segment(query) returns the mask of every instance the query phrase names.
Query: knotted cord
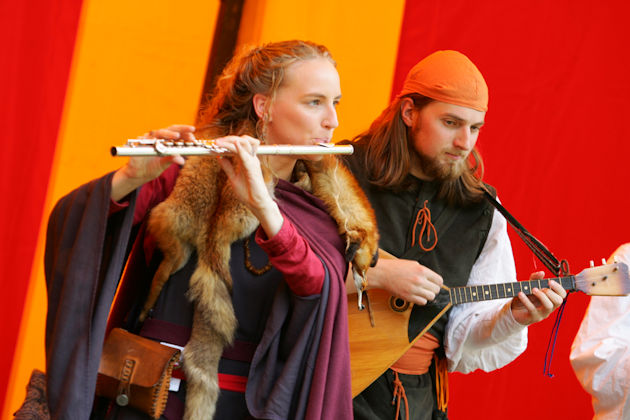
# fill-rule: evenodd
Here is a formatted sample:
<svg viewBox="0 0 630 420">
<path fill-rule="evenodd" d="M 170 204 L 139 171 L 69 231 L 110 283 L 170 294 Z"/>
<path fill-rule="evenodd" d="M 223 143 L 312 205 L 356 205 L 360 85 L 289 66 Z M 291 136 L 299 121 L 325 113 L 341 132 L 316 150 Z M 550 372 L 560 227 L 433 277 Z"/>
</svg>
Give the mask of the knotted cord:
<svg viewBox="0 0 630 420">
<path fill-rule="evenodd" d="M 420 232 L 418 240 L 418 244 L 423 251 L 427 252 L 433 250 L 437 244 L 438 240 L 436 230 L 431 220 L 431 212 L 427 206 L 428 200 L 425 200 L 422 208 L 418 211 L 412 232 L 412 241 L 411 246 L 415 246 L 415 234 L 417 227 L 421 224 Z M 423 242 L 423 237 L 426 236 L 426 241 L 430 243 L 431 239 L 431 233 L 433 233 L 433 243 L 426 248 Z"/>
<path fill-rule="evenodd" d="M 400 413 L 400 408 L 401 400 L 404 400 L 405 408 L 405 420 L 409 419 L 409 409 L 408 402 L 404 387 L 400 379 L 399 380 L 398 372 L 393 371 L 395 376 L 393 383 L 394 387 L 393 394 L 392 405 L 396 404 L 396 413 L 395 420 L 398 420 Z"/>
<path fill-rule="evenodd" d="M 449 395 L 448 374 L 447 367 L 448 363 L 446 357 L 438 357 L 437 354 L 434 354 L 435 366 L 436 386 L 435 384 L 436 392 L 436 400 L 437 408 L 441 411 L 446 412 L 449 400 Z"/>
</svg>

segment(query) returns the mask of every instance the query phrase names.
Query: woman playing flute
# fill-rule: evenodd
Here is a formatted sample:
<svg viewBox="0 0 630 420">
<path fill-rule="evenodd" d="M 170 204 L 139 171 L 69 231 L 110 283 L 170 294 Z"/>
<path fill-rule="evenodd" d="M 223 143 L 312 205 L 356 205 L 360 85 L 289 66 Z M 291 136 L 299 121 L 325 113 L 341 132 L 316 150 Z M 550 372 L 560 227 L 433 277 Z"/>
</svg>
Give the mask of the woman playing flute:
<svg viewBox="0 0 630 420">
<path fill-rule="evenodd" d="M 362 277 L 376 252 L 377 238 L 373 214 L 356 183 L 334 156 L 256 156 L 256 148 L 262 144 L 312 145 L 330 141 L 338 124 L 336 110 L 341 95 L 338 72 L 327 48 L 309 42 L 291 41 L 273 43 L 239 53 L 225 68 L 197 127 L 178 125 L 150 132 L 146 138 L 194 141 L 196 136 L 216 139 L 216 144 L 229 150 L 232 156 L 193 156 L 132 157 L 121 169 L 75 190 L 59 202 L 50 218 L 46 256 L 49 309 L 47 324 L 47 364 L 49 404 L 53 416 L 65 417 L 70 413 L 81 418 L 141 419 L 149 416 L 135 409 L 99 399 L 92 405 L 103 340 L 111 327 L 120 326 L 151 339 L 183 347 L 183 366 L 172 383 L 164 416 L 170 419 L 319 418 L 348 418 L 352 417 L 346 302 L 344 284 L 350 260 L 355 275 Z M 109 311 L 119 276 L 127 264 L 113 310 Z M 133 244 L 127 260 L 128 244 Z"/>
</svg>

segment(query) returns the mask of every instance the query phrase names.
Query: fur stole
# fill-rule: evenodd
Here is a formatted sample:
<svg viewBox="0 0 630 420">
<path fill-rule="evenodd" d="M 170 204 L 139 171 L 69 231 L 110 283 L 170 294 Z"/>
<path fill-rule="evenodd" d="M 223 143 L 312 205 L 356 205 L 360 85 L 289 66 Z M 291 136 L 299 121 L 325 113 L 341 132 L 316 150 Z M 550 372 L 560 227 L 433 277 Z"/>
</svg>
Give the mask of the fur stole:
<svg viewBox="0 0 630 420">
<path fill-rule="evenodd" d="M 184 367 L 187 379 L 185 419 L 213 418 L 219 393 L 218 378 L 218 365 L 224 347 L 231 344 L 237 323 L 231 300 L 232 279 L 230 273 L 230 260 L 231 244 L 252 234 L 259 224 L 248 208 L 237 199 L 225 174 L 213 157 L 190 157 L 184 166 L 169 197 L 152 210 L 147 227 L 165 256 L 154 276 L 148 298 L 141 316 L 142 321 L 155 302 L 163 286 L 171 275 L 185 265 L 193 250 L 197 251 L 198 261 L 197 267 L 190 280 L 188 296 L 194 303 L 192 334 L 184 352 Z M 353 262 L 353 272 L 365 280 L 365 275 L 377 252 L 378 238 L 375 216 L 365 196 L 354 178 L 335 156 L 325 156 L 322 160 L 315 162 L 298 161 L 294 173 L 298 180 L 296 184 L 323 200 L 330 214 L 337 222 L 339 232 L 346 240 L 346 259 Z"/>
</svg>

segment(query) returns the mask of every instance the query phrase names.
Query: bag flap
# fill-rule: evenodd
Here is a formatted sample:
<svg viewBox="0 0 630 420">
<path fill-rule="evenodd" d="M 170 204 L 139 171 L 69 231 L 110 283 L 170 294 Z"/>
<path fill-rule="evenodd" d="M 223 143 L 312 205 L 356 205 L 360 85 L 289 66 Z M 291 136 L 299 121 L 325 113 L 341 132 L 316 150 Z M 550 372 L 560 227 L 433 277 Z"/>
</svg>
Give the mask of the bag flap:
<svg viewBox="0 0 630 420">
<path fill-rule="evenodd" d="M 152 340 L 130 333 L 120 328 L 114 328 L 105 341 L 99 367 L 99 374 L 120 379 L 125 360 L 135 360 L 135 366 L 130 381 L 134 385 L 145 387 L 152 387 L 158 382 L 171 363 L 178 360 L 180 351 Z"/>
</svg>

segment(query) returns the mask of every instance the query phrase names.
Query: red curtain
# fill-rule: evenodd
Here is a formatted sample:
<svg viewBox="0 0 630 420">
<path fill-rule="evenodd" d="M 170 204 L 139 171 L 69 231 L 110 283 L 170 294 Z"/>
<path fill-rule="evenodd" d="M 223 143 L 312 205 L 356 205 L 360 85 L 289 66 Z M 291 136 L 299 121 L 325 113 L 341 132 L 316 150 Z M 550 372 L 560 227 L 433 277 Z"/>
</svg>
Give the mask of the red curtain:
<svg viewBox="0 0 630 420">
<path fill-rule="evenodd" d="M 60 121 L 80 14 L 82 0 L 28 0 L 0 2 L 0 37 L 3 46 L 0 70 L 0 125 L 3 135 L 0 171 L 0 193 L 3 198 L 1 225 L 0 260 L 0 314 L 4 344 L 0 350 L 0 380 L 0 408 L 4 402 L 8 380 L 13 360 L 14 345 L 18 335 L 24 302 L 30 278 L 31 269 Z"/>
<path fill-rule="evenodd" d="M 478 144 L 486 164 L 486 181 L 495 186 L 504 205 L 559 258 L 567 259 L 574 274 L 586 267 L 591 259 L 600 263 L 621 243 L 629 241 L 627 169 L 630 149 L 626 124 L 630 110 L 630 85 L 628 81 L 630 29 L 627 20 L 629 6 L 623 0 L 577 1 L 484 2 L 424 0 L 407 2 L 401 35 L 393 93 L 398 92 L 406 73 L 419 59 L 438 49 L 457 49 L 471 58 L 485 76 L 490 92 L 489 111 Z M 542 375 L 545 354 L 555 316 L 529 328 L 529 345 L 527 351 L 510 365 L 495 372 L 451 375 L 450 418 L 455 419 L 525 419 L 592 418 L 590 399 L 577 382 L 568 360 L 571 344 L 589 299 L 586 295 L 575 293 L 569 297 L 556 344 L 552 367 L 553 379 Z M 527 279 L 531 272 L 543 268 L 515 235 L 511 234 L 519 279 Z"/>
</svg>

